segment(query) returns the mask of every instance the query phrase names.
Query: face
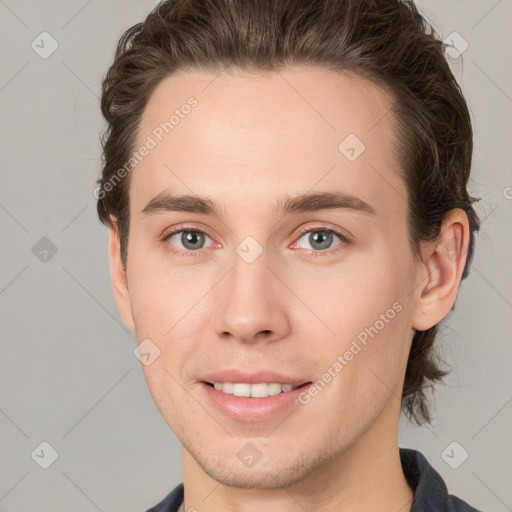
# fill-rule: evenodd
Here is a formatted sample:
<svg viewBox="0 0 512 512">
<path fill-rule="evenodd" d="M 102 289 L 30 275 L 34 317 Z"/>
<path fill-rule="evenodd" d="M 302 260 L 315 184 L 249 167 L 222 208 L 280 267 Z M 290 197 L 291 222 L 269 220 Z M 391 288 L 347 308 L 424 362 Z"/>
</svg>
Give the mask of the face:
<svg viewBox="0 0 512 512">
<path fill-rule="evenodd" d="M 236 487 L 274 487 L 291 484 L 350 453 L 396 435 L 404 370 L 413 333 L 412 318 L 418 279 L 417 266 L 408 243 L 406 189 L 399 176 L 390 97 L 376 85 L 358 78 L 317 69 L 296 68 L 265 76 L 181 72 L 161 82 L 145 108 L 136 146 L 155 143 L 131 172 L 130 213 L 126 294 L 115 292 L 121 312 L 145 350 L 144 375 L 156 405 L 192 460 L 211 478 Z M 292 384 L 301 388 L 264 398 L 233 396 L 205 382 Z M 235 393 L 266 393 L 266 386 L 234 386 Z M 161 127 L 176 112 L 172 127 Z M 172 197 L 191 196 L 187 201 L 172 201 Z"/>
</svg>

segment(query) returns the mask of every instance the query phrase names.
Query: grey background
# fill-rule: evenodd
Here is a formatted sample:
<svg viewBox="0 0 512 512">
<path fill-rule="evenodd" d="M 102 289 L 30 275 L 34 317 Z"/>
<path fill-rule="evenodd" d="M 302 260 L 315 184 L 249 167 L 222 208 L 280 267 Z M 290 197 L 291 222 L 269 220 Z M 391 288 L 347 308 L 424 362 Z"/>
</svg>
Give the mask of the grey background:
<svg viewBox="0 0 512 512">
<path fill-rule="evenodd" d="M 161 418 L 147 390 L 138 361 L 133 354 L 135 339 L 121 321 L 111 292 L 107 254 L 107 231 L 97 219 L 93 194 L 95 179 L 100 171 L 100 133 L 105 128 L 99 110 L 100 80 L 112 61 L 115 45 L 125 28 L 143 19 L 157 2 L 146 0 L 46 0 L 0 0 L 0 45 L 3 65 L 0 72 L 1 142 L 0 222 L 2 233 L 0 277 L 1 346 L 0 367 L 0 511 L 142 511 L 157 502 L 182 479 L 179 442 Z M 417 427 L 401 422 L 400 445 L 420 449 L 445 479 L 451 492 L 477 507 L 498 512 L 512 511 L 512 371 L 512 272 L 511 268 L 512 172 L 512 73 L 511 54 L 512 0 L 426 0 L 418 3 L 443 38 L 456 31 L 470 44 L 461 57 L 449 59 L 469 103 L 474 121 L 475 141 L 472 194 L 483 198 L 476 208 L 483 221 L 470 277 L 462 283 L 455 311 L 450 314 L 442 332 L 442 354 L 454 370 L 437 389 L 433 426 Z M 46 30 L 60 45 L 52 55 L 43 60 L 30 45 Z M 464 449 L 470 456 L 455 470 L 440 456 L 454 440 L 458 443 L 450 457 L 459 461 Z M 47 470 L 35 463 L 51 455 L 38 446 L 46 440 L 59 455 Z M 43 237 L 50 239 L 57 252 L 42 253 L 50 247 Z"/>
</svg>

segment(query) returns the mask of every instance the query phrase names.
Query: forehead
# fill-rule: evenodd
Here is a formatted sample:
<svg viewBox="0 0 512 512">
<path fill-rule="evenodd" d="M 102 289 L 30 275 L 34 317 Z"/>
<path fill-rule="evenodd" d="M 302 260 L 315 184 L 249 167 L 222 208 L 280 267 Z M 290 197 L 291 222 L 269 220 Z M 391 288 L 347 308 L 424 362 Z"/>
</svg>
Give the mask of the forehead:
<svg viewBox="0 0 512 512">
<path fill-rule="evenodd" d="M 155 145 L 132 171 L 131 200 L 139 212 L 150 199 L 166 189 L 179 194 L 196 193 L 242 209 L 247 206 L 247 199 L 258 201 L 261 206 L 279 191 L 292 195 L 304 193 L 311 189 L 344 191 L 357 194 L 376 208 L 400 209 L 398 199 L 405 199 L 406 191 L 397 171 L 398 165 L 391 98 L 380 86 L 359 77 L 316 68 L 301 67 L 263 75 L 258 73 L 215 74 L 196 71 L 181 71 L 164 79 L 153 92 L 145 108 L 138 131 L 136 147 L 142 147 L 150 138 Z"/>
</svg>

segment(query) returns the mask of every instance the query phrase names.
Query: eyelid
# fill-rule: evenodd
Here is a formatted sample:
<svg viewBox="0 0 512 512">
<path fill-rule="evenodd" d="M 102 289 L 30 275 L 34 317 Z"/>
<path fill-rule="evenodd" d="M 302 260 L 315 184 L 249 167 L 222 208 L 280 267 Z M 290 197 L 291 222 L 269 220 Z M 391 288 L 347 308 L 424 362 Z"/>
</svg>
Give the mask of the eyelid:
<svg viewBox="0 0 512 512">
<path fill-rule="evenodd" d="M 350 243 L 352 242 L 352 235 L 338 227 L 327 223 L 312 225 L 305 226 L 299 230 L 297 237 L 300 238 L 304 234 L 310 231 L 325 231 L 332 232 L 339 236 L 343 242 Z"/>
<path fill-rule="evenodd" d="M 198 232 L 207 235 L 211 240 L 215 239 L 215 236 L 212 235 L 208 229 L 201 225 L 188 225 L 188 224 L 183 226 L 179 226 L 169 230 L 168 235 L 178 233 L 182 231 L 189 232 Z"/>
<path fill-rule="evenodd" d="M 166 228 L 160 236 L 161 239 L 166 239 L 170 236 L 179 232 L 184 231 L 193 231 L 193 232 L 197 231 L 205 234 L 212 238 L 212 237 L 209 233 L 206 228 L 201 225 L 192 223 L 188 223 L 185 225 L 181 225 L 175 226 L 168 228 Z"/>
</svg>

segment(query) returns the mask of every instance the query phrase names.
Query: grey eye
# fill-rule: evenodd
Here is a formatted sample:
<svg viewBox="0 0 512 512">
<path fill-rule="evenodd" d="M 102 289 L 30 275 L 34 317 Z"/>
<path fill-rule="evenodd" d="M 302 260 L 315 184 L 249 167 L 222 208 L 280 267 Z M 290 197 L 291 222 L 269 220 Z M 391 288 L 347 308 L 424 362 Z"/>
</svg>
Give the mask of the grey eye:
<svg viewBox="0 0 512 512">
<path fill-rule="evenodd" d="M 301 236 L 297 243 L 301 243 L 299 241 L 307 237 L 307 241 L 311 246 L 312 249 L 318 250 L 322 250 L 330 248 L 334 238 L 335 237 L 340 238 L 333 231 L 327 230 L 322 230 L 316 229 L 308 232 Z"/>
<path fill-rule="evenodd" d="M 169 241 L 180 249 L 184 249 L 192 251 L 204 248 L 205 239 L 208 235 L 200 231 L 190 231 L 182 230 L 174 233 L 168 237 Z M 182 246 L 176 245 L 176 237 Z M 175 239 L 173 242 L 172 239 Z"/>
</svg>

